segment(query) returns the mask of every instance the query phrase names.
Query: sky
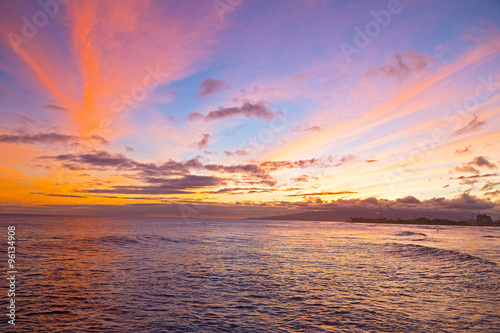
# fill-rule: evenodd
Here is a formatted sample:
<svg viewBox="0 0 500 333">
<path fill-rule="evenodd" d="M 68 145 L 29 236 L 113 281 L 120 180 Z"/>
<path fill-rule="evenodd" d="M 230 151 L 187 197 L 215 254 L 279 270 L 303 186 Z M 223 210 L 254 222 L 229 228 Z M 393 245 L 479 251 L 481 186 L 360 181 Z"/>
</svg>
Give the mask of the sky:
<svg viewBox="0 0 500 333">
<path fill-rule="evenodd" d="M 0 213 L 214 217 L 257 217 L 315 210 L 347 210 L 372 218 L 380 210 L 469 218 L 480 211 L 500 220 L 500 92 L 500 2 L 491 0 L 473 1 L 436 1 L 414 0 L 366 1 L 290 0 L 115 1 L 73 0 L 0 1 L 0 185 Z"/>
</svg>

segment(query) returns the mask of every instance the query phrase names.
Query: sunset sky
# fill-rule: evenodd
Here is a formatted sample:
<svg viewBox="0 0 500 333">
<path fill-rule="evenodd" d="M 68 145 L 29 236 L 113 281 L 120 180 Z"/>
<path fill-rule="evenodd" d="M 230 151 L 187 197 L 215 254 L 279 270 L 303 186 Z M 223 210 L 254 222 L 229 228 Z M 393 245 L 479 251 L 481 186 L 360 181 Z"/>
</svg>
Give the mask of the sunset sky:
<svg viewBox="0 0 500 333">
<path fill-rule="evenodd" d="M 381 209 L 436 211 L 470 215 L 479 211 L 500 219 L 500 1 L 368 1 L 286 0 L 118 1 L 0 1 L 0 152 L 1 213 L 18 213 L 230 217 L 263 216 L 322 209 L 363 208 L 367 216 Z"/>
</svg>

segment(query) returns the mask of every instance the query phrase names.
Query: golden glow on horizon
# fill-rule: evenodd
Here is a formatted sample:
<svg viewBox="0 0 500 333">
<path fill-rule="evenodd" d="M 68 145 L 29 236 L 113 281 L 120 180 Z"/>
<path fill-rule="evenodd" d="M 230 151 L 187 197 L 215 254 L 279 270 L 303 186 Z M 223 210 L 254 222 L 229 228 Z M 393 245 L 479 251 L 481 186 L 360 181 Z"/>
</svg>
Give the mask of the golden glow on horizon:
<svg viewBox="0 0 500 333">
<path fill-rule="evenodd" d="M 287 20 L 302 12 L 294 7 L 282 9 L 283 29 L 250 15 L 242 18 L 237 11 L 222 21 L 209 3 L 198 5 L 128 1 L 94 1 L 70 2 L 15 53 L 8 39 L 1 42 L 0 95 L 2 99 L 0 131 L 0 181 L 3 205 L 74 206 L 76 210 L 86 205 L 171 204 L 179 202 L 208 202 L 234 206 L 267 202 L 279 208 L 279 202 L 305 203 L 374 197 L 393 200 L 410 195 L 423 200 L 439 196 L 450 198 L 466 193 L 496 203 L 500 197 L 496 185 L 498 177 L 466 185 L 455 178 L 470 174 L 454 170 L 480 156 L 485 158 L 478 167 L 482 174 L 499 172 L 499 87 L 478 89 L 489 96 L 474 107 L 450 116 L 450 110 L 478 94 L 477 87 L 492 74 L 494 86 L 500 80 L 497 72 L 500 56 L 500 32 L 495 22 L 496 15 L 475 17 L 477 26 L 461 27 L 462 23 L 443 16 L 443 23 L 457 30 L 449 40 L 437 35 L 438 41 L 418 42 L 426 31 L 409 25 L 413 14 L 386 30 L 348 63 L 335 43 L 349 39 L 354 20 L 345 17 L 345 25 L 332 31 L 327 22 L 318 21 L 313 34 L 290 41 L 288 29 L 296 24 Z M 0 22 L 0 33 L 20 32 L 19 18 L 39 9 L 36 3 L 0 3 L 5 19 Z M 272 126 L 279 110 L 285 111 L 287 123 L 281 132 Z M 409 51 L 425 63 L 413 68 L 407 56 Z M 267 169 L 260 164 L 272 161 L 292 164 Z M 253 152 L 246 143 L 253 140 L 261 143 Z M 431 4 L 410 4 L 431 12 Z M 312 159 L 318 163 L 300 165 L 292 163 Z M 470 153 L 455 153 L 470 146 Z M 403 32 L 405 42 L 395 43 Z M 307 10 L 321 10 L 311 3 Z M 261 31 L 273 31 L 272 35 L 261 35 Z M 250 3 L 237 9 L 253 8 Z M 328 51 L 328 60 L 321 54 Z"/>
</svg>

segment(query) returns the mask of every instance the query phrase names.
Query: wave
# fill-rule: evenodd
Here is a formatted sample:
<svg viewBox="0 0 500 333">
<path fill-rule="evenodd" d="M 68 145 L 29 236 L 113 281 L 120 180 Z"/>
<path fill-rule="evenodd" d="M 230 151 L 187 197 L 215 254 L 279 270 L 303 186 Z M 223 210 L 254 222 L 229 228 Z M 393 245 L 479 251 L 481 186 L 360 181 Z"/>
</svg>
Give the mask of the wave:
<svg viewBox="0 0 500 333">
<path fill-rule="evenodd" d="M 494 262 L 475 256 L 469 254 L 456 251 L 437 248 L 414 244 L 390 243 L 392 249 L 389 251 L 405 257 L 434 260 L 446 262 L 467 263 L 473 263 L 478 264 L 498 267 L 498 264 Z"/>
<path fill-rule="evenodd" d="M 191 239 L 179 238 L 170 238 L 161 236 L 153 235 L 146 235 L 142 236 L 136 236 L 132 237 L 128 236 L 107 236 L 97 239 L 97 241 L 106 244 L 110 244 L 122 246 L 135 245 L 142 245 L 162 243 L 198 243 L 201 241 Z"/>
<path fill-rule="evenodd" d="M 398 236 L 415 236 L 415 235 L 427 237 L 427 235 L 423 233 L 418 232 L 405 231 L 401 232 L 395 235 Z"/>
</svg>

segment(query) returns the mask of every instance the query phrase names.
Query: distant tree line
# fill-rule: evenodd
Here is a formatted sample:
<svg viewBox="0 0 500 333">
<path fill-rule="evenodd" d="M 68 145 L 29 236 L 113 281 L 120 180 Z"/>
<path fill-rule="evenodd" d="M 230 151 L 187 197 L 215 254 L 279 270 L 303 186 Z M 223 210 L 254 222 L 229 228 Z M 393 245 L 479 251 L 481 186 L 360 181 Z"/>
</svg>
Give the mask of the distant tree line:
<svg viewBox="0 0 500 333">
<path fill-rule="evenodd" d="M 355 217 L 350 217 L 350 220 L 347 222 L 368 223 L 374 223 L 397 224 L 408 224 L 431 225 L 500 225 L 498 221 L 491 223 L 486 224 L 484 223 L 478 224 L 471 221 L 457 221 L 446 219 L 431 219 L 424 217 L 419 217 L 411 219 L 404 219 L 398 218 L 394 219 L 390 218 L 377 218 Z"/>
</svg>

